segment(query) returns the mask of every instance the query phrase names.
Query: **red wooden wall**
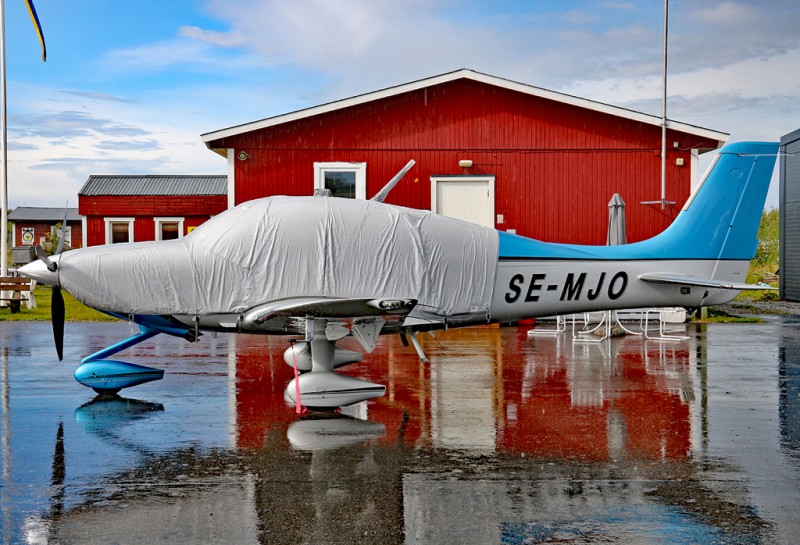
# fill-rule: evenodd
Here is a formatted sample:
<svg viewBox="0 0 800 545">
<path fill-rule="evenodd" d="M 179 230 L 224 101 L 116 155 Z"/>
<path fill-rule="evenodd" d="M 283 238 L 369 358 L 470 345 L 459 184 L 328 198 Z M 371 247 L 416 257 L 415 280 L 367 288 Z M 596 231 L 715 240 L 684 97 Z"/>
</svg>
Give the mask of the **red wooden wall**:
<svg viewBox="0 0 800 545">
<path fill-rule="evenodd" d="M 490 174 L 496 176 L 495 213 L 506 217 L 498 229 L 515 229 L 520 234 L 544 240 L 588 244 L 605 244 L 609 201 L 614 192 L 619 192 L 627 204 L 628 239 L 632 242 L 652 236 L 667 227 L 689 195 L 691 174 L 691 148 L 716 148 L 716 141 L 704 141 L 695 135 L 668 131 L 668 143 L 678 142 L 678 148 L 668 150 L 667 199 L 678 203 L 663 212 L 660 206 L 639 203 L 661 199 L 661 128 L 655 126 L 478 82 L 462 79 L 210 142 L 210 148 L 230 148 L 250 154 L 246 161 L 235 160 L 236 203 L 273 194 L 304 195 L 313 194 L 313 162 L 339 161 L 367 162 L 367 198 L 371 197 L 411 158 L 417 163 L 387 199 L 389 203 L 430 210 L 430 175 Z M 473 167 L 465 169 L 458 166 L 459 159 L 472 159 Z M 676 166 L 675 159 L 683 157 L 685 166 Z"/>
<path fill-rule="evenodd" d="M 79 213 L 87 217 L 87 246 L 105 244 L 105 218 L 114 217 L 134 217 L 134 241 L 146 241 L 155 239 L 155 217 L 184 217 L 184 236 L 189 227 L 196 227 L 227 208 L 227 195 L 203 196 L 187 196 L 183 195 L 167 196 L 88 196 L 80 195 L 79 200 Z"/>
</svg>

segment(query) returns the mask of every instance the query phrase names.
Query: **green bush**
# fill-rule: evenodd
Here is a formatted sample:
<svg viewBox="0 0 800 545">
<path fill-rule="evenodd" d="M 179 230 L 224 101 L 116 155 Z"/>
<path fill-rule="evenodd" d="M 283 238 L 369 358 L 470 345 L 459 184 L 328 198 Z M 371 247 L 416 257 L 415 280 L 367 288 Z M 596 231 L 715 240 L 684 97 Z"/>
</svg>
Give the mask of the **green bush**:
<svg viewBox="0 0 800 545">
<path fill-rule="evenodd" d="M 758 232 L 758 245 L 756 255 L 752 262 L 752 266 L 759 267 L 772 266 L 777 267 L 779 263 L 779 209 L 773 208 L 767 211 L 764 211 Z"/>
</svg>

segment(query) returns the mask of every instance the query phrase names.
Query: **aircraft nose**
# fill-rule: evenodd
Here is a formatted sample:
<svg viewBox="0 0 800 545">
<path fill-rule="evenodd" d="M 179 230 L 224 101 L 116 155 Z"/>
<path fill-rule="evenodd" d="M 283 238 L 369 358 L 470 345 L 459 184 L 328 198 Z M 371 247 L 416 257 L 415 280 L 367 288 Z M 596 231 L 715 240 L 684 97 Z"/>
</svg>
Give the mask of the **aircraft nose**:
<svg viewBox="0 0 800 545">
<path fill-rule="evenodd" d="M 33 279 L 40 283 L 52 286 L 59 285 L 59 276 L 57 271 L 50 271 L 42 260 L 37 260 L 25 265 L 19 269 L 20 274 Z"/>
</svg>

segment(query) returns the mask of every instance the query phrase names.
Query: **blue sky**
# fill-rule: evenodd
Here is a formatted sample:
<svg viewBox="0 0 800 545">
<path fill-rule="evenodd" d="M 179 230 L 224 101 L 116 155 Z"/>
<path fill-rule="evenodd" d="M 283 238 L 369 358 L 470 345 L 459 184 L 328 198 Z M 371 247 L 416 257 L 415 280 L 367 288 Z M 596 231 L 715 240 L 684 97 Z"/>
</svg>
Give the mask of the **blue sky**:
<svg viewBox="0 0 800 545">
<path fill-rule="evenodd" d="M 226 161 L 201 144 L 200 134 L 349 96 L 465 68 L 595 100 L 660 115 L 663 2 L 514 1 L 384 0 L 243 0 L 106 2 L 35 0 L 47 43 L 48 61 L 41 63 L 39 44 L 22 0 L 5 0 L 9 138 L 9 200 L 11 206 L 77 206 L 77 192 L 90 174 L 225 173 Z M 800 19 L 795 2 L 770 0 L 760 2 L 671 0 L 670 5 L 669 118 L 732 134 L 731 140 L 773 140 L 800 127 Z M 774 186 L 767 204 L 777 205 L 777 190 Z"/>
</svg>

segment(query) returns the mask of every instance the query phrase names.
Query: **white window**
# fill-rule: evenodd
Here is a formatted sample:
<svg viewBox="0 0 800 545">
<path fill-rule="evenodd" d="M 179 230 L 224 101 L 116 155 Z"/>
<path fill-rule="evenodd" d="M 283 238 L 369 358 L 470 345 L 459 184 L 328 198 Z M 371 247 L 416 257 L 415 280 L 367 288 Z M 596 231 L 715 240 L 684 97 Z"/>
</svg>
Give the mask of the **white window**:
<svg viewBox="0 0 800 545">
<path fill-rule="evenodd" d="M 155 240 L 172 240 L 180 238 L 184 236 L 184 218 L 180 217 L 154 217 L 155 225 Z"/>
<path fill-rule="evenodd" d="M 332 162 L 326 163 L 314 163 L 314 186 L 315 190 L 329 189 L 333 197 L 337 197 L 361 199 L 366 199 L 366 163 Z"/>
<path fill-rule="evenodd" d="M 135 218 L 115 218 L 104 218 L 105 228 L 105 238 L 106 244 L 134 242 L 134 224 Z"/>
</svg>

